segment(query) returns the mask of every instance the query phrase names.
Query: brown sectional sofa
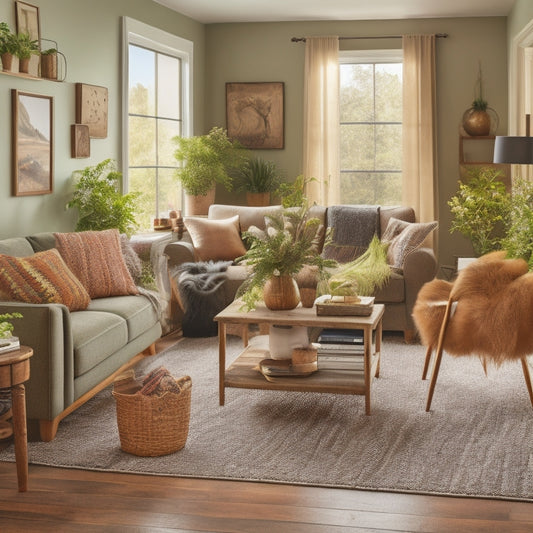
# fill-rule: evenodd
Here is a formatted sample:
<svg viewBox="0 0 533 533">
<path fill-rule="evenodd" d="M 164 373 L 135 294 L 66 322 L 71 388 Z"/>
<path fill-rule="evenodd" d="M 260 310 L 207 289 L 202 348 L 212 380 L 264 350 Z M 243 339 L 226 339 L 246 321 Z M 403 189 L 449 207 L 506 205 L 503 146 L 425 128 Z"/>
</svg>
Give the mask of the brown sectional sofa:
<svg viewBox="0 0 533 533">
<path fill-rule="evenodd" d="M 437 263 L 433 250 L 429 248 L 418 248 L 407 256 L 402 273 L 392 272 L 389 282 L 376 295 L 376 303 L 385 303 L 385 313 L 383 321 L 384 329 L 390 331 L 403 331 L 406 342 L 412 342 L 415 334 L 415 326 L 411 315 L 419 290 L 423 284 L 436 277 Z M 241 234 L 251 226 L 255 226 L 261 229 L 265 228 L 265 214 L 282 211 L 280 206 L 255 207 L 214 204 L 209 208 L 208 219 L 220 220 L 239 215 Z M 186 232 L 182 240 L 169 243 L 165 248 L 164 252 L 168 259 L 169 270 L 184 263 L 197 261 L 198 257 Z M 413 209 L 406 207 L 379 207 L 379 237 L 383 233 L 391 217 L 412 223 L 416 222 Z M 233 265 L 228 268 L 228 279 L 224 286 L 225 298 L 228 305 L 234 298 L 237 290 L 245 278 L 245 266 Z M 327 228 L 328 219 L 326 207 L 312 206 L 311 215 L 320 219 L 322 224 Z"/>
</svg>

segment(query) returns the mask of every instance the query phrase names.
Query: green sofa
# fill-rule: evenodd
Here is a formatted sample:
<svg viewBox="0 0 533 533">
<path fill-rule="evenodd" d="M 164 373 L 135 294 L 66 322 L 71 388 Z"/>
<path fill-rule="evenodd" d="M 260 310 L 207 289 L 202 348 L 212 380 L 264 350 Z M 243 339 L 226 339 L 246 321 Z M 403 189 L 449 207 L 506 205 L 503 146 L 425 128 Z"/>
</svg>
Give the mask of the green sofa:
<svg viewBox="0 0 533 533">
<path fill-rule="evenodd" d="M 376 293 L 376 302 L 385 304 L 385 312 L 383 320 L 383 329 L 390 331 L 403 331 L 406 342 L 413 342 L 415 335 L 415 327 L 412 317 L 412 312 L 419 290 L 425 282 L 432 280 L 436 276 L 437 264 L 433 249 L 421 246 L 408 255 L 402 272 L 392 271 L 389 282 Z M 239 215 L 240 232 L 246 231 L 251 225 L 261 229 L 265 228 L 265 214 L 281 212 L 281 206 L 256 207 L 215 204 L 209 207 L 208 219 L 222 220 Z M 181 241 L 169 243 L 165 248 L 164 252 L 168 258 L 169 273 L 176 272 L 181 264 L 199 260 L 189 235 L 185 233 Z M 380 238 L 392 217 L 410 223 L 415 223 L 415 214 L 413 209 L 408 207 L 376 207 L 377 211 L 377 233 Z M 228 305 L 234 298 L 237 290 L 246 277 L 245 266 L 233 265 L 226 270 L 228 278 L 224 286 L 226 301 Z M 311 215 L 318 218 L 326 229 L 329 223 L 328 208 L 314 205 L 311 209 Z M 339 227 L 340 233 L 354 233 L 352 218 L 348 228 Z M 351 206 L 355 207 L 375 207 L 373 206 Z"/>
<path fill-rule="evenodd" d="M 26 385 L 26 395 L 28 426 L 38 420 L 41 440 L 50 441 L 55 437 L 59 422 L 66 416 L 112 382 L 117 375 L 136 364 L 143 356 L 155 354 L 155 341 L 161 337 L 161 327 L 157 311 L 149 298 L 141 294 L 109 297 L 93 299 L 86 310 L 71 312 L 63 304 L 34 304 L 0 301 L 0 313 L 19 312 L 23 314 L 23 319 L 14 321 L 15 333 L 22 344 L 31 347 L 34 353 L 30 365 L 30 378 Z M 0 240 L 0 254 L 23 257 L 55 247 L 54 233 L 41 233 L 31 236 Z"/>
</svg>

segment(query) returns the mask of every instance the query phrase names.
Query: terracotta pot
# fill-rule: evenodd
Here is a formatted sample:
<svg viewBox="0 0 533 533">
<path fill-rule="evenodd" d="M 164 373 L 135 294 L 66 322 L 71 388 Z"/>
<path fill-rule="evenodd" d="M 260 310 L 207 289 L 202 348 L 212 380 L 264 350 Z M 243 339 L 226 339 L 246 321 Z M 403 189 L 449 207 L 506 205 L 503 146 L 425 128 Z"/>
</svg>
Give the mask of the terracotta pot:
<svg viewBox="0 0 533 533">
<path fill-rule="evenodd" d="M 463 116 L 463 127 L 467 134 L 474 136 L 486 136 L 490 134 L 491 128 L 491 117 L 486 111 L 476 110 L 469 108 Z"/>
<path fill-rule="evenodd" d="M 265 283 L 263 290 L 263 299 L 267 308 L 271 310 L 288 310 L 296 308 L 300 301 L 299 291 L 295 281 L 290 275 L 283 275 L 281 276 L 274 276 Z"/>
<path fill-rule="evenodd" d="M 205 195 L 196 196 L 185 194 L 185 211 L 186 215 L 208 215 L 209 206 L 213 204 L 215 200 L 215 187 Z"/>
<path fill-rule="evenodd" d="M 270 205 L 270 192 L 258 193 L 246 192 L 247 205 L 250 206 L 259 207 L 266 206 Z"/>
<path fill-rule="evenodd" d="M 299 290 L 302 306 L 309 308 L 313 307 L 317 294 L 317 287 L 319 279 L 318 274 L 318 268 L 315 266 L 305 265 L 295 277 L 296 282 Z"/>
<path fill-rule="evenodd" d="M 30 58 L 19 58 L 19 72 L 24 73 L 29 73 L 29 70 Z"/>
<path fill-rule="evenodd" d="M 12 71 L 13 55 L 10 53 L 5 53 L 1 55 L 1 56 L 3 71 L 8 71 L 8 72 Z"/>
</svg>

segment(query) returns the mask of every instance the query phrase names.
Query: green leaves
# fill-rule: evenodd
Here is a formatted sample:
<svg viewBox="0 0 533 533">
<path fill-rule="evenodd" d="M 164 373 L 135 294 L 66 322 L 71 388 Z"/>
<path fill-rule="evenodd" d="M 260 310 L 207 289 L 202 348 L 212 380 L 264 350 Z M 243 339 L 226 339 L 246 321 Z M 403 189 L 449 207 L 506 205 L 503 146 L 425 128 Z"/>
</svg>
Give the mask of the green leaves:
<svg viewBox="0 0 533 533">
<path fill-rule="evenodd" d="M 218 183 L 222 183 L 227 190 L 232 190 L 233 180 L 230 173 L 242 167 L 246 160 L 246 150 L 238 142 L 229 140 L 225 129 L 215 126 L 207 135 L 191 137 L 174 137 L 173 140 L 179 145 L 174 154 L 177 161 L 185 164 L 176 171 L 176 176 L 181 182 L 186 193 L 192 195 L 205 195 Z"/>
<path fill-rule="evenodd" d="M 265 160 L 261 158 L 257 157 L 248 160 L 237 175 L 236 182 L 238 191 L 257 193 L 274 192 L 280 183 L 280 178 L 279 173 L 274 162 Z"/>
<path fill-rule="evenodd" d="M 504 184 L 498 179 L 501 175 L 500 171 L 487 167 L 482 167 L 471 170 L 468 175 L 467 183 L 460 182 L 458 193 L 448 201 L 453 217 L 450 229 L 451 233 L 457 231 L 471 240 L 476 255 L 482 255 L 494 250 L 501 249 L 501 240 L 507 228 L 511 206 L 511 197 L 507 192 Z"/>
<path fill-rule="evenodd" d="M 136 203 L 139 193 L 129 193 L 123 195 L 120 191 L 120 185 L 122 174 L 116 170 L 115 163 L 109 158 L 96 165 L 73 173 L 76 183 L 73 198 L 67 203 L 67 208 L 77 208 L 79 212 L 79 217 L 76 227 L 76 231 L 118 229 L 120 233 L 124 233 L 131 236 L 138 227 L 135 217 Z"/>
<path fill-rule="evenodd" d="M 11 338 L 14 327 L 10 320 L 23 317 L 22 313 L 15 312 L 13 313 L 8 313 L 0 314 L 0 339 Z"/>
</svg>

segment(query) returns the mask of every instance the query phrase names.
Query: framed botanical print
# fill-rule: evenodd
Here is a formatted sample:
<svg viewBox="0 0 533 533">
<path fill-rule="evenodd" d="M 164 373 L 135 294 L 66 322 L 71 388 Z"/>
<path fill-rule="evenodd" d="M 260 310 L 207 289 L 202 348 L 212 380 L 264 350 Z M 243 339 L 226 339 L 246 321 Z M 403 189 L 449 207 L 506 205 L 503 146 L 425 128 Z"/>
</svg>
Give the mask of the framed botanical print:
<svg viewBox="0 0 533 533">
<path fill-rule="evenodd" d="M 247 148 L 256 149 L 284 149 L 284 82 L 258 82 L 240 83 L 232 82 L 226 84 L 226 115 L 228 136 L 238 141 Z"/>
<path fill-rule="evenodd" d="M 108 125 L 108 88 L 81 83 L 76 83 L 76 123 L 81 124 L 86 124 L 89 128 L 89 136 L 92 138 L 106 138 Z"/>
<path fill-rule="evenodd" d="M 12 88 L 12 187 L 14 196 L 21 196 L 45 194 L 52 193 L 53 187 L 53 97 L 23 92 Z"/>
</svg>

